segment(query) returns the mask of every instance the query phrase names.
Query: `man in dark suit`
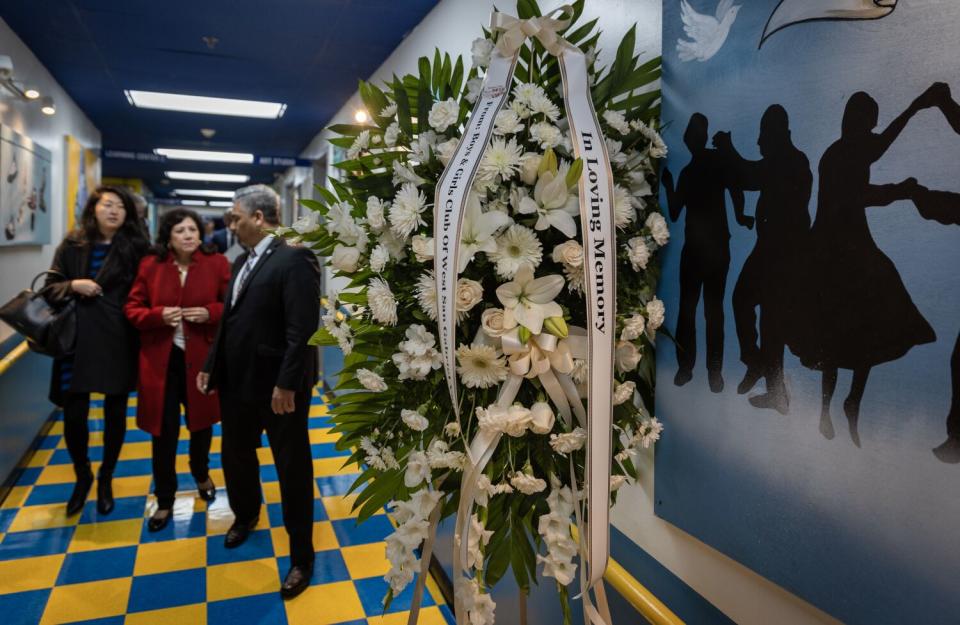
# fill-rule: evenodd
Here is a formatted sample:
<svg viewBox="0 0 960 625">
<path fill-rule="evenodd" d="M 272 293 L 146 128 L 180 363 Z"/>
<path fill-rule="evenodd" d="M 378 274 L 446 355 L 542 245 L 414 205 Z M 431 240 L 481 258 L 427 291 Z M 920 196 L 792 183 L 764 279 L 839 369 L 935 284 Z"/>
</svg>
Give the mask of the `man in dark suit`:
<svg viewBox="0 0 960 625">
<path fill-rule="evenodd" d="M 232 219 L 232 213 L 230 208 L 224 214 L 223 221 L 224 227 L 211 233 L 208 242 L 213 244 L 221 254 L 224 254 L 232 263 L 243 251 L 237 236 L 230 227 L 230 223 Z"/>
<path fill-rule="evenodd" d="M 290 540 L 291 567 L 280 590 L 284 598 L 295 597 L 309 585 L 313 569 L 313 468 L 307 423 L 312 389 L 317 379 L 317 351 L 307 343 L 319 324 L 319 267 L 310 249 L 287 246 L 283 239 L 263 232 L 279 226 L 279 197 L 266 185 L 255 185 L 237 190 L 230 222 L 230 229 L 248 251 L 235 260 L 219 331 L 197 383 L 201 391 L 219 390 L 222 420 L 222 460 L 228 497 L 236 520 L 225 536 L 226 548 L 239 547 L 258 523 L 262 500 L 257 452 L 262 431 L 266 430 L 279 478 L 284 524 Z"/>
</svg>

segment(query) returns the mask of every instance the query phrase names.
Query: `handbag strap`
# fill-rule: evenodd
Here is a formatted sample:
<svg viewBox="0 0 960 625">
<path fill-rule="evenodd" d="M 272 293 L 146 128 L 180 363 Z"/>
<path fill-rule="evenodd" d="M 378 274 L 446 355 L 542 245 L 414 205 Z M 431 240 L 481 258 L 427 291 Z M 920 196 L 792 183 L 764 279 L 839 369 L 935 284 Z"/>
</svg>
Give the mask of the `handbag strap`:
<svg viewBox="0 0 960 625">
<path fill-rule="evenodd" d="M 50 269 L 41 272 L 34 277 L 30 284 L 30 291 L 36 292 L 35 286 L 38 279 L 49 274 L 56 275 L 66 279 L 66 276 L 62 273 L 58 271 Z"/>
</svg>

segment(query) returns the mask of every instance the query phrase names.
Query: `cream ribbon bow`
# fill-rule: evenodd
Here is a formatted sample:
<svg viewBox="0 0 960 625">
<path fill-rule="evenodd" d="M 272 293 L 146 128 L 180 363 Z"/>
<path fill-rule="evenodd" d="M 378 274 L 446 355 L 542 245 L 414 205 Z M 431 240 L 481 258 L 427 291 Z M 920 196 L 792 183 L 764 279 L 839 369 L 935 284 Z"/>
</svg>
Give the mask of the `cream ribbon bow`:
<svg viewBox="0 0 960 625">
<path fill-rule="evenodd" d="M 497 48 L 503 56 L 509 58 L 516 54 L 528 37 L 537 39 L 549 53 L 558 57 L 567 43 L 558 33 L 566 28 L 571 24 L 574 13 L 573 7 L 569 5 L 563 5 L 545 16 L 526 19 L 522 19 L 506 14 L 497 12 L 493 13 L 491 20 L 491 30 L 498 30 L 502 31 L 496 44 Z M 564 17 L 559 19 L 548 17 L 558 12 Z"/>
</svg>

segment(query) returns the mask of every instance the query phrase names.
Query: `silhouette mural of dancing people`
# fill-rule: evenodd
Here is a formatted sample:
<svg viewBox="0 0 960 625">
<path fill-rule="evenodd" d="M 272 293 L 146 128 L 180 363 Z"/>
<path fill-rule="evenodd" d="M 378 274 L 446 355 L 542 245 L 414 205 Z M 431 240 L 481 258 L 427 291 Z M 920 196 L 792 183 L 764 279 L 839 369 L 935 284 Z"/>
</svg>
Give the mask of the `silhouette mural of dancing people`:
<svg viewBox="0 0 960 625">
<path fill-rule="evenodd" d="M 732 169 L 736 186 L 743 191 L 760 191 L 755 212 L 757 237 L 755 245 L 744 263 L 733 291 L 733 309 L 742 362 L 748 367 L 737 390 L 741 395 L 749 392 L 762 376 L 766 382 L 766 393 L 752 396 L 748 399 L 754 407 L 774 409 L 785 415 L 788 411 L 789 400 L 783 377 L 783 355 L 788 329 L 795 317 L 791 308 L 794 301 L 793 292 L 801 270 L 799 266 L 810 227 L 809 204 L 812 185 L 812 175 L 808 159 L 792 142 L 788 114 L 780 104 L 773 104 L 762 115 L 757 143 L 762 159 L 757 161 L 745 160 L 734 147 L 729 133 L 716 133 L 714 144 Z M 757 308 L 759 308 L 759 345 L 757 329 Z"/>
<path fill-rule="evenodd" d="M 716 150 L 707 148 L 708 120 L 702 113 L 694 113 L 690 118 L 683 140 L 691 154 L 691 160 L 681 171 L 675 188 L 672 173 L 665 168 L 662 176 L 671 220 L 675 222 L 686 207 L 685 237 L 680 262 L 680 298 L 676 333 L 678 369 L 673 382 L 680 387 L 691 380 L 696 359 L 696 314 L 701 292 L 703 292 L 706 342 L 706 365 L 710 390 L 716 393 L 723 391 L 722 367 L 724 336 L 724 317 L 723 304 L 730 258 L 729 247 L 730 232 L 728 227 L 725 194 L 728 190 L 733 200 L 737 221 L 743 225 L 752 224 L 743 214 L 743 194 L 733 183 L 733 176 L 724 160 Z"/>
<path fill-rule="evenodd" d="M 914 177 L 895 184 L 874 185 L 870 181 L 870 167 L 882 157 L 916 112 L 937 104 L 936 87 L 929 88 L 879 134 L 875 132 L 879 115 L 878 103 L 866 92 L 856 92 L 848 99 L 842 120 L 841 137 L 826 150 L 819 163 L 819 191 L 816 217 L 810 233 L 809 261 L 805 292 L 798 293 L 798 299 L 810 308 L 794 325 L 788 345 L 806 367 L 822 371 L 822 399 L 820 431 L 828 440 L 835 435 L 829 410 L 837 382 L 838 368 L 853 370 L 851 389 L 843 404 L 852 441 L 859 447 L 858 421 L 861 402 L 872 366 L 902 358 L 914 346 L 935 341 L 935 332 L 916 307 L 892 261 L 876 245 L 869 228 L 865 209 L 912 198 L 920 188 Z"/>
</svg>

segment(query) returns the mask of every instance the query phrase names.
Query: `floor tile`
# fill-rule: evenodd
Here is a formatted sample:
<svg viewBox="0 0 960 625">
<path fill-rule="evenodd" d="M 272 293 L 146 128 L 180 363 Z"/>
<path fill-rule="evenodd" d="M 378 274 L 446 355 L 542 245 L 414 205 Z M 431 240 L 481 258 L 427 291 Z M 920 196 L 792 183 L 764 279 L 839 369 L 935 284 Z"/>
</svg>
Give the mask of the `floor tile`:
<svg viewBox="0 0 960 625">
<path fill-rule="evenodd" d="M 207 538 L 207 565 L 212 565 L 274 557 L 272 542 L 269 530 L 257 530 L 250 533 L 246 541 L 238 547 L 230 549 L 225 548 L 223 536 L 211 536 Z"/>
<path fill-rule="evenodd" d="M 339 550 L 328 550 L 315 553 L 314 573 L 311 579 L 313 584 L 327 584 L 349 580 L 350 576 Z M 288 556 L 277 558 L 278 568 L 281 580 L 285 577 L 291 567 L 291 562 Z"/>
<path fill-rule="evenodd" d="M 272 503 L 266 505 L 270 527 L 283 527 L 282 503 Z M 313 508 L 313 521 L 315 522 L 328 520 L 327 513 L 322 501 L 315 498 Z"/>
<path fill-rule="evenodd" d="M 55 587 L 51 593 L 41 620 L 41 625 L 51 625 L 118 615 L 125 612 L 131 585 L 131 578 L 117 579 L 59 586 Z"/>
<path fill-rule="evenodd" d="M 386 542 L 378 542 L 361 545 L 349 546 L 341 548 L 340 552 L 353 579 L 359 579 L 376 576 L 381 577 L 385 575 L 390 568 L 389 562 L 386 558 Z"/>
<path fill-rule="evenodd" d="M 351 463 L 345 464 L 346 457 L 338 457 L 334 458 L 320 458 L 313 461 L 315 477 L 331 476 L 357 473 L 361 473 L 361 468 L 355 463 Z"/>
<path fill-rule="evenodd" d="M 127 613 L 150 611 L 205 602 L 206 596 L 206 572 L 204 568 L 187 570 L 134 577 L 127 607 Z"/>
<path fill-rule="evenodd" d="M 383 602 L 389 588 L 387 582 L 381 577 L 373 577 L 364 579 L 353 580 L 353 582 L 367 615 L 378 615 L 384 613 Z M 385 613 L 390 613 L 410 610 L 416 579 L 404 589 L 400 595 L 394 596 L 390 604 L 386 609 Z M 427 606 L 436 605 L 429 593 L 424 591 L 421 606 Z"/>
<path fill-rule="evenodd" d="M 201 568 L 206 566 L 206 537 L 195 537 L 176 540 L 148 543 L 142 543 L 138 546 L 134 565 L 133 574 L 137 576 Z"/>
<path fill-rule="evenodd" d="M 238 598 L 222 601 L 209 601 L 207 607 L 208 623 L 212 624 L 274 625 L 285 625 L 287 621 L 284 602 L 277 591 L 265 594 Z"/>
<path fill-rule="evenodd" d="M 119 547 L 132 546 L 138 544 L 140 535 L 145 521 L 141 518 L 82 525 L 78 526 L 68 549 L 70 553 Z"/>
<path fill-rule="evenodd" d="M 12 522 L 19 510 L 13 509 L 0 509 L 0 533 L 4 533 L 7 532 L 9 526 Z"/>
<path fill-rule="evenodd" d="M 66 554 L 57 582 L 58 585 L 71 584 L 132 576 L 137 547 L 131 546 L 117 548 Z"/>
<path fill-rule="evenodd" d="M 45 467 L 38 476 L 35 482 L 36 485 L 57 485 L 67 489 L 67 497 L 69 497 L 70 491 L 76 480 L 76 476 L 73 465 L 68 462 L 63 464 L 51 464 Z M 52 486 L 45 486 L 46 489 L 52 489 Z M 59 500 L 66 502 L 65 498 Z"/>
<path fill-rule="evenodd" d="M 362 605 L 352 582 L 346 581 L 337 583 L 311 586 L 296 599 L 285 603 L 288 622 L 292 625 L 330 625 L 339 624 L 352 620 L 361 619 L 365 617 Z"/>
<path fill-rule="evenodd" d="M 207 601 L 215 601 L 268 593 L 279 593 L 280 585 L 280 577 L 277 560 L 272 557 L 260 559 L 219 565 L 208 566 L 206 570 L 207 574 Z"/>
<path fill-rule="evenodd" d="M 0 594 L 19 593 L 53 587 L 57 580 L 58 573 L 65 558 L 64 554 L 55 554 L 46 556 L 0 561 Z"/>
<path fill-rule="evenodd" d="M 314 428 L 309 431 L 310 444 L 327 443 L 336 443 L 339 438 L 339 434 L 331 433 L 331 428 Z"/>
<path fill-rule="evenodd" d="M 187 605 L 127 614 L 123 625 L 171 625 L 175 624 L 192 625 L 207 625 L 207 612 L 205 603 L 198 603 Z"/>
<path fill-rule="evenodd" d="M 358 526 L 355 519 L 345 519 L 332 522 L 334 531 L 341 546 L 348 546 L 382 541 L 395 530 L 385 515 L 375 515 Z"/>
<path fill-rule="evenodd" d="M 452 625 L 453 621 L 447 619 L 440 608 L 435 606 L 421 608 L 417 618 L 417 625 Z M 406 609 L 405 611 L 376 616 L 368 617 L 367 621 L 368 625 L 407 625 L 409 613 Z"/>
<path fill-rule="evenodd" d="M 85 524 L 110 521 L 132 519 L 143 519 L 144 513 L 147 502 L 147 496 L 137 496 L 135 497 L 123 497 L 115 498 L 115 507 L 109 514 L 105 515 L 100 514 L 97 510 L 96 501 L 88 501 L 84 508 L 79 520 L 79 524 Z"/>
<path fill-rule="evenodd" d="M 76 526 L 67 527 L 44 530 L 7 533 L 0 545 L 0 560 L 65 553 L 73 537 Z"/>
<path fill-rule="evenodd" d="M 20 509 L 8 528 L 9 533 L 65 527 L 76 525 L 79 519 L 78 515 L 67 517 L 66 512 L 66 505 L 62 502 L 37 505 L 29 505 Z"/>
<path fill-rule="evenodd" d="M 51 590 L 47 589 L 38 590 L 8 594 L 0 594 L 0 614 L 4 614 L 3 625 L 35 625 L 40 621 L 48 600 Z"/>
<path fill-rule="evenodd" d="M 320 491 L 322 497 L 338 496 L 346 494 L 355 481 L 359 476 L 359 474 L 344 474 L 340 475 L 317 477 L 315 480 L 319 487 Z M 361 486 L 355 493 L 362 489 Z"/>
<path fill-rule="evenodd" d="M 329 521 L 314 522 L 313 533 L 313 545 L 316 552 L 333 549 L 337 549 L 339 545 L 331 524 Z M 274 550 L 274 554 L 278 557 L 289 556 L 289 538 L 285 529 L 282 527 L 274 527 L 270 529 Z"/>
<path fill-rule="evenodd" d="M 27 485 L 19 479 L 17 485 L 11 488 L 6 497 L 0 506 L 0 509 L 6 510 L 19 508 L 23 505 L 32 489 L 32 485 Z"/>
<path fill-rule="evenodd" d="M 337 496 L 323 497 L 323 501 L 328 515 L 331 520 L 335 520 L 351 518 L 356 518 L 359 513 L 359 509 L 353 511 L 353 506 L 359 494 L 355 492 L 349 495 L 341 495 Z M 382 510 L 375 514 L 385 514 Z"/>
<path fill-rule="evenodd" d="M 337 449 L 335 444 L 327 442 L 323 442 L 321 443 L 315 443 L 311 445 L 312 454 L 314 458 L 338 458 L 350 456 L 353 452 L 350 450 L 341 450 Z"/>
</svg>

